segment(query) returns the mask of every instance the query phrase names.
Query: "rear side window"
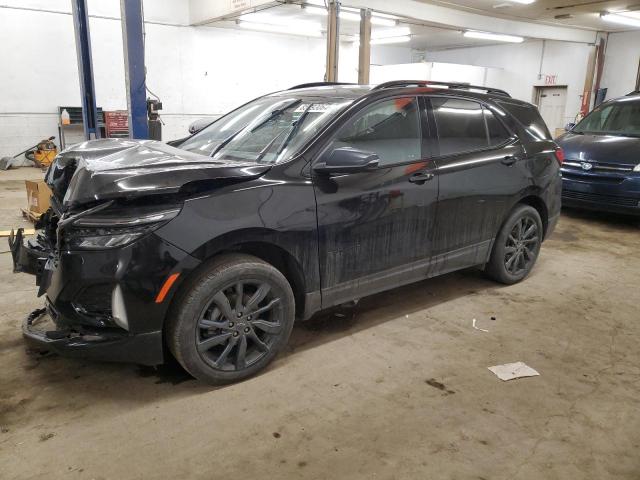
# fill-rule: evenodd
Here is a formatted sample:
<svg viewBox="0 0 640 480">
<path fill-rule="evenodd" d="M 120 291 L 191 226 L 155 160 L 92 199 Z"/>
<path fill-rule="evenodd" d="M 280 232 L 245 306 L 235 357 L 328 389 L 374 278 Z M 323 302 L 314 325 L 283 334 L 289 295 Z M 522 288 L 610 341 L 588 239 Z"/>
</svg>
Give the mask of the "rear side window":
<svg viewBox="0 0 640 480">
<path fill-rule="evenodd" d="M 507 101 L 499 101 L 498 104 L 506 110 L 522 124 L 527 135 L 533 140 L 552 140 L 552 137 L 548 129 L 537 108 L 533 105 L 512 103 Z"/>
<path fill-rule="evenodd" d="M 375 153 L 379 156 L 379 165 L 383 166 L 416 161 L 421 158 L 421 138 L 419 112 L 416 97 L 402 97 L 381 101 L 368 107 L 359 113 L 341 129 L 332 143 L 330 149 L 345 147 L 351 147 L 358 150 Z"/>
<path fill-rule="evenodd" d="M 448 155 L 481 149 L 488 147 L 486 129 L 481 105 L 476 102 L 451 98 L 432 98 L 431 100 L 438 133 L 440 155 Z"/>
<path fill-rule="evenodd" d="M 489 139 L 489 146 L 497 146 L 501 144 L 506 142 L 510 137 L 510 133 L 506 130 L 502 123 L 496 118 L 493 112 L 486 108 L 483 108 L 484 115 L 487 126 L 487 130 Z"/>
<path fill-rule="evenodd" d="M 491 111 L 475 101 L 452 98 L 442 98 L 432 97 L 431 101 L 433 113 L 435 119 L 438 135 L 438 143 L 440 155 L 444 156 L 474 151 L 496 146 L 504 143 L 512 136 Z"/>
</svg>

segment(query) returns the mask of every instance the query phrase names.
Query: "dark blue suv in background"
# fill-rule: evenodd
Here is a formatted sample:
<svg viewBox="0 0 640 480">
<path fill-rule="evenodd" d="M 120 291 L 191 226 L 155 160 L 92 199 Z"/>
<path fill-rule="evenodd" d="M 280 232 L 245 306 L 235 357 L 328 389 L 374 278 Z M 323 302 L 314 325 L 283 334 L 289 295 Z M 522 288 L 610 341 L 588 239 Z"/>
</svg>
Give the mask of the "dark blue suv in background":
<svg viewBox="0 0 640 480">
<path fill-rule="evenodd" d="M 569 126 L 569 131 L 556 140 L 565 152 L 565 160 L 562 166 L 563 188 L 562 197 L 563 205 L 619 213 L 640 215 L 640 92 L 632 92 L 626 96 L 605 102 L 594 110 L 575 126 Z"/>
</svg>

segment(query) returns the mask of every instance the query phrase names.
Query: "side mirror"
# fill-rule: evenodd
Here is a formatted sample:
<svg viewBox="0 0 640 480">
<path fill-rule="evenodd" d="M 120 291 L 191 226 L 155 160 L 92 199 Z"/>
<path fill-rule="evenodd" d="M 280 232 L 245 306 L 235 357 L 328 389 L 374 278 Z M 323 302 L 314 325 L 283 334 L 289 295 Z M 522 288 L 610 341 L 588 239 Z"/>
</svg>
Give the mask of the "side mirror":
<svg viewBox="0 0 640 480">
<path fill-rule="evenodd" d="M 576 123 L 567 123 L 564 128 L 567 132 L 571 130 L 575 127 Z"/>
<path fill-rule="evenodd" d="M 194 134 L 200 131 L 213 122 L 214 121 L 210 118 L 201 118 L 194 121 L 189 125 L 188 129 L 189 133 L 193 135 Z"/>
<path fill-rule="evenodd" d="M 315 172 L 330 173 L 355 173 L 373 170 L 377 168 L 379 163 L 379 158 L 377 154 L 370 152 L 362 151 L 349 147 L 337 148 L 325 155 L 314 167 Z"/>
</svg>

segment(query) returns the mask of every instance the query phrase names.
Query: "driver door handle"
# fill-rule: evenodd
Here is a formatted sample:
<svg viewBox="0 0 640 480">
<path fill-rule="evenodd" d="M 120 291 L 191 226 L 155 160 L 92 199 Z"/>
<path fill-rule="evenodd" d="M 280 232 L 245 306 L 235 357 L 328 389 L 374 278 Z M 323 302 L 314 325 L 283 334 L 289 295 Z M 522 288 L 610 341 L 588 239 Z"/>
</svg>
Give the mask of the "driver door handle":
<svg viewBox="0 0 640 480">
<path fill-rule="evenodd" d="M 434 178 L 434 174 L 429 172 L 419 172 L 412 174 L 408 179 L 409 182 L 421 184 Z"/>
</svg>

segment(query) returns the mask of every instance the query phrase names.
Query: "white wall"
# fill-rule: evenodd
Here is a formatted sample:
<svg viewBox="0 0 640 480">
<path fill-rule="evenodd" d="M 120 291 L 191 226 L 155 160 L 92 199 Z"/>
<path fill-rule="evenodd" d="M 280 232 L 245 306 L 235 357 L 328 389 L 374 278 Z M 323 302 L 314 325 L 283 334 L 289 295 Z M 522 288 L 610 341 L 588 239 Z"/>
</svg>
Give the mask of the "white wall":
<svg viewBox="0 0 640 480">
<path fill-rule="evenodd" d="M 188 2 L 173 0 L 146 0 L 145 7 L 147 86 L 163 100 L 163 139 L 168 140 L 185 136 L 189 122 L 204 116 L 217 116 L 261 94 L 290 87 L 297 83 L 320 81 L 324 78 L 325 39 L 253 32 L 203 26 L 193 27 L 186 26 L 189 17 Z M 80 98 L 73 26 L 69 0 L 0 0 L 0 66 L 0 156 L 16 153 L 51 135 L 57 135 L 57 106 L 62 105 L 80 106 Z M 119 19 L 119 0 L 89 0 L 89 10 L 97 105 L 106 110 L 126 109 L 121 26 Z M 358 48 L 351 44 L 341 44 L 339 81 L 357 82 Z M 411 60 L 409 47 L 377 46 L 372 48 L 372 63 L 405 63 Z"/>
<path fill-rule="evenodd" d="M 607 98 L 609 99 L 624 95 L 634 90 L 640 57 L 640 31 L 632 31 L 634 32 L 616 33 L 609 34 L 608 42 L 605 54 L 605 65 L 601 82 L 601 87 L 608 87 Z"/>
<path fill-rule="evenodd" d="M 543 54 L 543 41 L 528 41 L 521 44 L 508 44 L 425 52 L 426 61 L 447 62 L 489 67 L 487 74 L 486 85 L 507 90 L 513 97 L 530 102 L 533 102 L 534 86 L 544 84 L 544 79 L 539 79 L 539 71 L 544 75 L 557 75 L 556 86 L 568 86 L 565 121 L 571 121 L 579 111 L 589 52 L 592 47 L 586 44 L 552 41 L 546 41 Z"/>
</svg>

